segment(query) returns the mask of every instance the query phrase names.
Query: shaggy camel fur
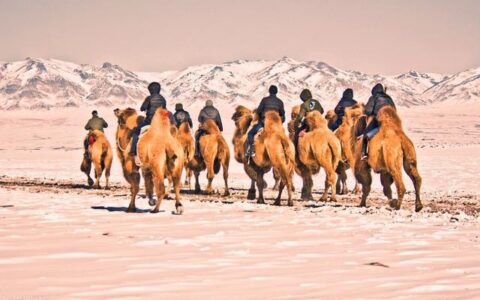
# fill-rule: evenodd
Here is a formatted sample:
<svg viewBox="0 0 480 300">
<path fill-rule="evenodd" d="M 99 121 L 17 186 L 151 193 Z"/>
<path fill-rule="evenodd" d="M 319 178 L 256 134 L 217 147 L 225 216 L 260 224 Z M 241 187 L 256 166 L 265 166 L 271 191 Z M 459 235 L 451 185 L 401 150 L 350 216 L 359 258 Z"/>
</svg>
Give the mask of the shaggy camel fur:
<svg viewBox="0 0 480 300">
<path fill-rule="evenodd" d="M 134 157 L 130 156 L 129 154 L 133 132 L 137 126 L 143 122 L 143 116 L 138 116 L 136 110 L 132 108 L 128 108 L 121 110 L 117 108 L 114 113 L 118 120 L 118 125 L 116 133 L 116 137 L 117 155 L 122 167 L 124 177 L 130 186 L 131 198 L 127 212 L 135 212 L 136 210 L 135 201 L 139 188 L 140 179 L 139 168 L 135 163 Z M 149 196 L 149 204 L 154 206 L 155 201 Z"/>
<path fill-rule="evenodd" d="M 190 126 L 187 122 L 183 122 L 180 126 L 177 133 L 177 139 L 183 147 L 184 151 L 184 158 L 185 174 L 186 174 L 185 178 L 185 182 L 184 184 L 190 188 L 192 172 L 187 163 L 192 160 L 194 155 L 194 139 L 192 135 Z"/>
<path fill-rule="evenodd" d="M 381 108 L 377 114 L 377 118 L 379 122 L 379 131 L 369 142 L 369 155 L 366 161 L 361 161 L 361 149 L 362 139 L 356 139 L 356 133 L 362 131 L 357 128 L 366 126 L 359 116 L 363 115 L 363 106 L 359 105 L 354 106 L 346 109 L 345 117 L 351 125 L 351 140 L 350 144 L 355 160 L 355 175 L 358 181 L 362 186 L 362 197 L 360 206 L 366 206 L 366 200 L 371 189 L 371 169 L 380 174 L 384 194 L 388 198 L 390 206 L 396 209 L 400 209 L 405 192 L 405 188 L 402 176 L 402 164 L 405 171 L 412 180 L 415 190 L 416 197 L 415 202 L 415 211 L 418 212 L 423 208 L 420 197 L 420 190 L 422 180 L 418 172 L 415 148 L 412 142 L 403 131 L 401 121 L 396 112 L 392 107 L 388 106 Z M 391 184 L 395 183 L 397 190 L 398 200 L 392 200 L 392 195 Z"/>
<path fill-rule="evenodd" d="M 93 185 L 94 189 L 99 189 L 100 185 L 99 181 L 103 171 L 105 170 L 106 184 L 104 189 L 109 189 L 109 179 L 113 156 L 111 146 L 103 132 L 95 130 L 89 134 L 93 135 L 95 139 L 94 143 L 88 147 L 88 152 L 89 156 L 87 157 L 84 156 L 81 166 L 81 171 L 87 175 L 88 179 L 88 183 L 90 187 Z M 90 178 L 91 165 L 93 161 L 95 176 L 95 182 L 94 185 L 91 176 Z"/>
<path fill-rule="evenodd" d="M 343 118 L 342 123 L 335 131 L 336 137 L 340 140 L 342 151 L 342 158 L 336 170 L 339 177 L 337 181 L 336 188 L 338 194 L 348 194 L 347 177 L 346 170 L 350 169 L 354 179 L 355 177 L 354 165 L 355 161 L 351 149 L 352 148 L 348 146 L 351 138 L 350 135 L 350 128 L 351 126 L 345 118 Z M 333 110 L 328 111 L 325 117 L 327 120 L 329 126 L 337 121 L 337 116 Z M 360 193 L 360 188 L 356 180 L 354 189 L 351 191 L 355 194 Z"/>
<path fill-rule="evenodd" d="M 321 167 L 325 170 L 326 174 L 325 187 L 321 200 L 324 201 L 327 199 L 329 187 L 332 190 L 331 201 L 336 201 L 336 189 L 334 188 L 336 177 L 335 171 L 341 158 L 341 147 L 340 142 L 334 134 L 328 129 L 326 120 L 321 115 L 318 111 L 312 111 L 306 117 L 306 122 L 310 130 L 298 139 L 298 158 L 301 163 L 298 168 L 306 168 L 310 171 L 309 174 L 310 178 L 303 178 L 307 195 L 311 196 L 313 182 L 311 175 L 319 172 Z"/>
<path fill-rule="evenodd" d="M 214 191 L 212 186 L 212 182 L 215 175 L 220 171 L 221 166 L 223 170 L 224 185 L 225 184 L 224 196 L 229 196 L 228 177 L 228 173 L 230 158 L 230 153 L 229 148 L 214 120 L 208 120 L 199 126 L 207 133 L 201 137 L 199 143 L 201 157 L 195 157 L 188 163 L 188 167 L 191 168 L 195 176 L 195 192 L 200 194 L 201 190 L 199 180 L 199 176 L 200 172 L 206 169 L 207 173 L 208 184 L 206 190 L 206 194 L 212 194 Z"/>
<path fill-rule="evenodd" d="M 285 187 L 287 187 L 288 195 L 288 205 L 293 206 L 292 193 L 293 186 L 294 152 L 293 145 L 285 134 L 280 117 L 276 112 L 270 111 L 265 114 L 265 124 L 264 129 L 255 140 L 254 145 L 256 155 L 250 159 L 245 159 L 246 139 L 246 135 L 254 119 L 252 111 L 247 108 L 242 106 L 238 106 L 232 118 L 235 122 L 236 128 L 233 140 L 236 160 L 243 163 L 246 173 L 252 180 L 252 185 L 249 191 L 249 200 L 253 193 L 254 199 L 256 192 L 253 183 L 256 183 L 259 193 L 257 203 L 264 204 L 264 200 L 263 191 L 266 185 L 263 177 L 265 173 L 269 172 L 272 167 L 280 174 L 281 180 L 275 205 L 281 205 L 281 195 Z"/>
<path fill-rule="evenodd" d="M 159 212 L 159 208 L 165 195 L 165 188 L 164 181 L 167 176 L 172 179 L 175 196 L 175 206 L 177 215 L 183 213 L 183 207 L 180 201 L 180 184 L 181 176 L 184 164 L 184 151 L 180 143 L 172 134 L 168 111 L 160 108 L 155 111 L 149 130 L 141 136 L 138 143 L 138 155 L 140 159 L 142 171 L 144 178 L 147 194 L 151 194 L 155 190 L 157 197 L 156 207 L 150 212 L 155 213 Z"/>
</svg>

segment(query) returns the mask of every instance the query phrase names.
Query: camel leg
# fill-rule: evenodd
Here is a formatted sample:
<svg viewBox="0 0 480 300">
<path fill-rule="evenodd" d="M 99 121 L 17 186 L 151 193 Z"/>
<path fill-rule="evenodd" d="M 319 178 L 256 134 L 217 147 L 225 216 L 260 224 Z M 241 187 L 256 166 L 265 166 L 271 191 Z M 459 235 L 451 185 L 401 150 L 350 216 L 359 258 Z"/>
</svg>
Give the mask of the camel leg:
<svg viewBox="0 0 480 300">
<path fill-rule="evenodd" d="M 173 181 L 171 176 L 167 176 L 167 180 L 168 184 L 166 190 L 165 189 L 164 199 L 168 199 L 169 195 L 170 191 L 171 192 L 173 184 Z"/>
<path fill-rule="evenodd" d="M 335 180 L 336 174 L 332 167 L 326 167 L 325 169 L 326 175 L 324 192 L 320 200 L 323 201 L 327 201 L 328 195 L 328 191 L 331 187 L 332 192 L 331 199 L 331 201 L 336 201 L 336 191 L 334 187 L 335 185 Z"/>
<path fill-rule="evenodd" d="M 259 193 L 257 201 L 258 204 L 265 204 L 265 202 L 263 194 L 264 187 L 263 180 L 263 173 L 257 173 L 257 179 L 256 184 L 257 182 L 257 188 Z"/>
<path fill-rule="evenodd" d="M 396 201 L 394 200 L 390 201 L 390 206 L 393 208 L 397 209 L 397 210 L 401 208 L 401 206 L 405 192 L 405 188 L 402 177 L 401 170 L 392 173 L 393 180 L 396 186 L 398 199 Z"/>
<path fill-rule="evenodd" d="M 100 189 L 100 180 L 102 172 L 101 164 L 99 163 L 94 163 L 95 177 L 95 182 L 93 188 L 96 189 Z"/>
<path fill-rule="evenodd" d="M 244 164 L 244 169 L 248 176 L 250 177 L 251 181 L 251 185 L 249 190 L 248 191 L 247 199 L 250 200 L 255 200 L 256 198 L 256 186 L 255 188 L 256 181 L 256 177 L 257 175 L 253 168 L 247 164 Z"/>
<path fill-rule="evenodd" d="M 214 172 L 214 165 L 213 160 L 211 161 L 205 161 L 207 168 L 207 174 L 208 184 L 206 189 L 206 193 L 209 194 L 213 194 L 213 188 L 212 184 L 214 177 L 215 173 Z"/>
<path fill-rule="evenodd" d="M 280 174 L 278 174 L 278 173 L 274 168 L 273 171 L 273 175 L 275 182 L 273 189 L 274 190 L 279 190 L 281 178 Z"/>
<path fill-rule="evenodd" d="M 163 176 L 155 176 L 154 174 L 153 179 L 153 183 L 155 191 L 157 195 L 157 201 L 155 206 L 151 213 L 157 213 L 159 212 L 159 208 L 164 197 L 165 193 L 165 189 L 164 180 Z"/>
<path fill-rule="evenodd" d="M 288 206 L 292 206 L 294 205 L 292 197 L 294 195 L 292 195 L 294 191 L 293 184 L 293 170 L 288 176 L 287 180 L 286 181 L 287 191 L 288 195 L 287 204 Z"/>
<path fill-rule="evenodd" d="M 422 181 L 422 179 L 418 172 L 418 170 L 416 167 L 416 163 L 409 164 L 405 162 L 404 163 L 404 168 L 408 176 L 409 176 L 413 183 L 415 190 L 416 197 L 415 202 L 415 211 L 418 212 L 423 209 L 423 205 L 421 202 L 420 196 L 420 192 Z"/>
<path fill-rule="evenodd" d="M 309 171 L 305 170 L 301 171 L 301 175 L 303 183 L 301 198 L 303 200 L 310 201 L 308 200 L 313 200 L 312 190 L 313 186 L 313 182 L 312 175 Z"/>
<path fill-rule="evenodd" d="M 393 179 L 391 175 L 390 174 L 386 172 L 382 172 L 380 175 L 381 181 L 381 183 L 383 187 L 383 192 L 389 201 L 392 200 L 392 195 L 391 184 L 393 183 Z"/>
<path fill-rule="evenodd" d="M 224 161 L 222 161 L 223 176 L 225 185 L 225 190 L 223 196 L 227 197 L 228 196 L 230 195 L 228 184 L 228 163 L 227 163 Z"/>
<path fill-rule="evenodd" d="M 256 198 L 256 190 L 255 183 L 257 183 L 253 180 L 251 180 L 251 185 L 248 191 L 247 199 L 250 200 L 255 200 Z"/>
<path fill-rule="evenodd" d="M 194 171 L 195 181 L 195 193 L 197 194 L 201 193 L 201 190 L 199 182 L 199 173 L 198 171 Z"/>
<path fill-rule="evenodd" d="M 93 186 L 94 182 L 90 175 L 91 169 L 91 164 L 92 164 L 91 160 L 87 158 L 84 155 L 81 166 L 81 171 L 85 173 L 87 176 L 87 180 L 88 186 L 91 188 Z"/>
<path fill-rule="evenodd" d="M 127 177 L 130 184 L 131 196 L 131 198 L 129 206 L 127 210 L 127 212 L 136 212 L 136 207 L 135 202 L 136 196 L 138 193 L 139 189 L 140 175 L 136 173 L 128 175 Z"/>
<path fill-rule="evenodd" d="M 366 163 L 362 162 L 362 166 L 357 166 L 356 165 L 355 176 L 358 181 L 362 186 L 362 193 L 360 206 L 362 207 L 366 207 L 366 200 L 370 192 L 371 188 L 372 179 L 370 170 L 366 164 Z"/>
<path fill-rule="evenodd" d="M 183 206 L 181 202 L 180 201 L 180 189 L 181 173 L 180 176 L 176 177 L 173 177 L 173 183 L 175 194 L 175 204 L 176 214 L 181 215 L 179 214 L 183 214 Z"/>
<path fill-rule="evenodd" d="M 278 194 L 276 199 L 275 200 L 274 205 L 279 206 L 281 206 L 281 197 L 283 190 L 285 186 L 285 184 L 283 180 L 280 180 L 278 190 Z"/>
<path fill-rule="evenodd" d="M 153 191 L 154 187 L 153 186 L 153 182 L 151 170 L 142 170 L 143 178 L 144 178 L 144 182 L 146 193 L 147 199 L 148 197 L 148 202 L 150 206 L 154 206 L 155 205 L 155 201 L 153 197 Z"/>
<path fill-rule="evenodd" d="M 360 186 L 358 180 L 357 180 L 355 175 L 355 171 L 353 167 L 351 167 L 352 171 L 353 178 L 355 178 L 355 186 L 353 190 L 352 189 L 352 193 L 356 195 L 356 194 L 360 193 Z"/>
<path fill-rule="evenodd" d="M 185 181 L 184 185 L 188 187 L 190 190 L 191 185 L 191 181 L 192 171 L 190 168 L 186 167 L 185 168 L 185 175 L 186 173 Z"/>
</svg>

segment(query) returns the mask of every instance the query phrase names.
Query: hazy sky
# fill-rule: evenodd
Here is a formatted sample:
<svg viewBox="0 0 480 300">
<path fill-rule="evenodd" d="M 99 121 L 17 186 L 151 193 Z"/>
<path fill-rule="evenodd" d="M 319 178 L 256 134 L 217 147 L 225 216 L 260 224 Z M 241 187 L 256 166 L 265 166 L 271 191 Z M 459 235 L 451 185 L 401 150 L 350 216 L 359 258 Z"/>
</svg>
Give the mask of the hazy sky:
<svg viewBox="0 0 480 300">
<path fill-rule="evenodd" d="M 213 0 L 131 1 L 111 0 L 0 0 L 0 61 L 11 61 L 32 57 L 55 58 L 77 62 L 98 64 L 109 61 L 137 71 L 159 71 L 180 69 L 193 64 L 216 63 L 238 59 L 277 59 L 285 55 L 298 60 L 324 61 L 337 67 L 373 73 L 393 74 L 415 69 L 421 71 L 451 73 L 480 65 L 480 1 L 474 0 L 415 0 L 352 1 L 262 0 L 243 1 Z"/>
</svg>

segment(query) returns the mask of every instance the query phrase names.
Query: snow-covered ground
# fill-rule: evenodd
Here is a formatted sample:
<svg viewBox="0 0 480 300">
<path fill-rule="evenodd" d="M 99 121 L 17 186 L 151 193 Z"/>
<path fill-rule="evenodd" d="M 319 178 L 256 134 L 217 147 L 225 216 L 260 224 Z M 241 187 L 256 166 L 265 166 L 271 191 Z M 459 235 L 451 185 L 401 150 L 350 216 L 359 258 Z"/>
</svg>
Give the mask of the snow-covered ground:
<svg viewBox="0 0 480 300">
<path fill-rule="evenodd" d="M 234 190 L 231 198 L 184 195 L 185 215 L 172 216 L 173 201 L 165 201 L 162 205 L 164 212 L 157 215 L 143 213 L 126 214 L 122 211 L 129 203 L 118 160 L 114 159 L 111 179 L 116 187 L 110 191 L 97 191 L 74 188 L 74 183 L 86 184 L 85 176 L 79 170 L 82 152 L 83 127 L 90 115 L 90 109 L 81 108 L 45 111 L 2 111 L 0 122 L 0 174 L 9 178 L 36 178 L 37 182 L 54 180 L 69 182 L 73 188 L 64 188 L 5 184 L 0 189 L 0 298 L 67 299 L 133 299 L 142 298 L 184 299 L 355 298 L 476 298 L 480 292 L 480 264 L 478 260 L 480 238 L 478 174 L 480 170 L 480 108 L 478 104 L 456 105 L 446 103 L 436 106 L 426 106 L 400 110 L 405 129 L 416 145 L 420 173 L 423 178 L 422 194 L 426 209 L 420 213 L 412 213 L 413 194 L 406 195 L 404 210 L 391 211 L 381 195 L 379 180 L 376 176 L 370 209 L 355 208 L 359 196 L 341 196 L 338 204 L 296 202 L 296 207 L 259 206 L 243 199 L 249 182 L 238 163 L 231 161 L 230 185 Z M 98 111 L 110 124 L 106 132 L 113 147 L 116 122 L 112 108 Z M 222 107 L 227 142 L 231 140 L 233 128 L 230 118 L 233 107 Z M 323 171 L 315 180 L 316 198 L 323 187 Z M 138 200 L 139 212 L 147 212 L 146 200 Z M 213 184 L 222 190 L 222 179 L 216 178 Z M 198 105 L 189 108 L 195 117 L 198 112 Z M 408 191 L 413 189 L 411 182 L 405 177 Z M 462 209 L 465 203 L 471 203 L 470 210 Z M 275 195 L 269 190 L 267 200 Z M 301 181 L 296 177 L 297 191 Z"/>
</svg>

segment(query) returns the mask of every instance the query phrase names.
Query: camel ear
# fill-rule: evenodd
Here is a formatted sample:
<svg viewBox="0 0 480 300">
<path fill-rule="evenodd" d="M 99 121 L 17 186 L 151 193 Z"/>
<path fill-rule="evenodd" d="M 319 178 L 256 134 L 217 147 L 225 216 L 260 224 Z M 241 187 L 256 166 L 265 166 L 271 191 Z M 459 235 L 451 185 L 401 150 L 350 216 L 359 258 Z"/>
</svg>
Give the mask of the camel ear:
<svg viewBox="0 0 480 300">
<path fill-rule="evenodd" d="M 114 111 L 115 116 L 118 118 L 120 115 L 120 109 L 118 108 L 117 107 Z"/>
</svg>

